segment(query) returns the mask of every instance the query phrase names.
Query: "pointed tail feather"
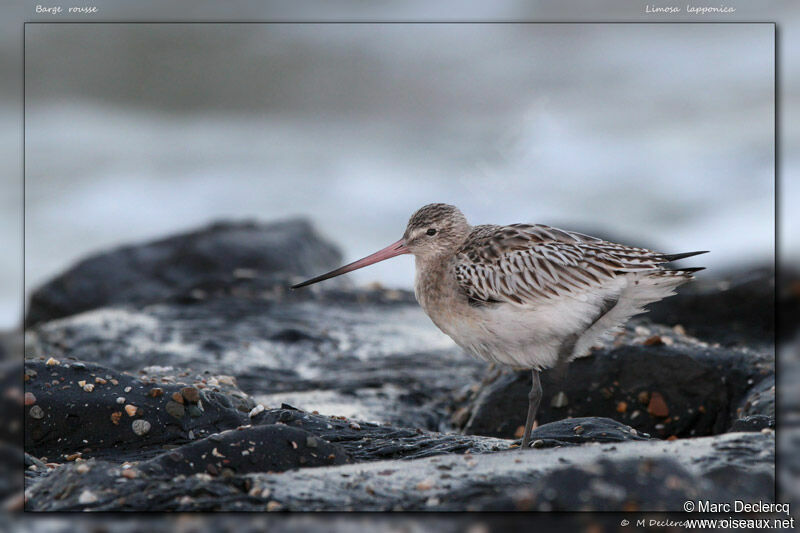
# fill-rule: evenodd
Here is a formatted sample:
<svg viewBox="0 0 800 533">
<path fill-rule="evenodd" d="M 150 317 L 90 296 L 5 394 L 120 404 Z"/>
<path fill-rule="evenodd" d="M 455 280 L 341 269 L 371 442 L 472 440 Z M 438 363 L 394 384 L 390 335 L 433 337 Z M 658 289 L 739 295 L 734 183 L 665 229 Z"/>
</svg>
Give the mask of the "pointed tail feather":
<svg viewBox="0 0 800 533">
<path fill-rule="evenodd" d="M 690 252 L 675 254 L 664 254 L 663 257 L 669 262 L 675 261 L 686 258 L 707 253 L 709 251 L 693 251 L 695 252 Z"/>
<path fill-rule="evenodd" d="M 672 270 L 669 271 L 688 273 L 692 273 L 700 271 L 705 270 L 706 267 L 693 267 L 689 268 L 683 268 Z"/>
</svg>

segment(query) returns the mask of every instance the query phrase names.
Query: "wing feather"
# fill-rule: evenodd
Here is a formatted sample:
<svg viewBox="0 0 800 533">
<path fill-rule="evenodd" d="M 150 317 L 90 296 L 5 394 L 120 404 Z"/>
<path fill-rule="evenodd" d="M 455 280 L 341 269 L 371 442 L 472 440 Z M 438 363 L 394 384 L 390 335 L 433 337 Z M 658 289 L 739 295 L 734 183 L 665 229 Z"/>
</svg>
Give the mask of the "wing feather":
<svg viewBox="0 0 800 533">
<path fill-rule="evenodd" d="M 456 278 L 460 287 L 470 299 L 479 302 L 507 302 L 527 304 L 542 300 L 598 290 L 615 277 L 623 273 L 662 270 L 660 265 L 669 261 L 669 256 L 643 248 L 630 247 L 574 232 L 570 232 L 542 225 L 515 224 L 508 226 L 476 226 L 454 259 Z"/>
</svg>

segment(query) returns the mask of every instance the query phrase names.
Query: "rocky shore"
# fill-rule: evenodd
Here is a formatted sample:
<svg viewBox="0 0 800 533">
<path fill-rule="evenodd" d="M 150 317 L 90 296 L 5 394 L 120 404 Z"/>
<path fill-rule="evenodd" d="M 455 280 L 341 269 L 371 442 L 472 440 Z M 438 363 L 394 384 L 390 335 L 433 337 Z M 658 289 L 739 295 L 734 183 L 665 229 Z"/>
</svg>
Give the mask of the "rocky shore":
<svg viewBox="0 0 800 533">
<path fill-rule="evenodd" d="M 346 278 L 293 293 L 286 288 L 294 281 L 340 265 L 343 257 L 305 221 L 272 223 L 224 223 L 155 242 L 123 247 L 87 259 L 35 291 L 27 311 L 24 365 L 8 362 L 2 375 L 8 390 L 24 375 L 24 389 L 2 401 L 24 406 L 25 509 L 36 511 L 253 510 L 604 510 L 679 511 L 687 499 L 775 501 L 775 278 L 770 268 L 708 275 L 629 324 L 625 331 L 569 366 L 563 375 L 550 371 L 543 374 L 544 395 L 532 450 L 518 450 L 530 377 L 471 359 L 433 326 L 407 291 L 351 287 Z"/>
</svg>

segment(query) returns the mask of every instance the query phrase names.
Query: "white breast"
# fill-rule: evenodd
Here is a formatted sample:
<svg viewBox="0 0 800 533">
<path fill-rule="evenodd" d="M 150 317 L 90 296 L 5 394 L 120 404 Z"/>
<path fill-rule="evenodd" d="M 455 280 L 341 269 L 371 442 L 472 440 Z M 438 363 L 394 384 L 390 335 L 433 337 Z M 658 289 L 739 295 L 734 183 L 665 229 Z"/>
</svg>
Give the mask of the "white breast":
<svg viewBox="0 0 800 533">
<path fill-rule="evenodd" d="M 465 296 L 452 292 L 450 296 L 421 290 L 419 279 L 416 288 L 417 297 L 423 309 L 440 329 L 469 353 L 487 361 L 519 368 L 534 368 L 541 369 L 551 367 L 558 361 L 559 352 L 566 339 L 576 334 L 580 335 L 574 352 L 569 358 L 582 355 L 591 345 L 581 341 L 580 337 L 597 317 L 605 298 L 623 293 L 628 285 L 628 277 L 622 276 L 613 284 L 608 285 L 603 293 L 549 299 L 533 304 L 498 303 L 472 307 Z M 597 342 L 601 334 L 617 324 L 605 324 L 602 331 L 592 336 L 591 343 Z M 617 321 L 623 321 L 631 315 L 627 312 Z"/>
</svg>

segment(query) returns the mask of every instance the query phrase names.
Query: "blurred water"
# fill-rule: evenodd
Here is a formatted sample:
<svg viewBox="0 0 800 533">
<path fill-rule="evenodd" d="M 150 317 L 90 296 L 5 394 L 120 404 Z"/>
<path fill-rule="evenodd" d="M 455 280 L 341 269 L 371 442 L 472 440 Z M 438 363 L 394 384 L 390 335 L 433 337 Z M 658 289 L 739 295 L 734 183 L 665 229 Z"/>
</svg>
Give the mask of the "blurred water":
<svg viewBox="0 0 800 533">
<path fill-rule="evenodd" d="M 298 215 L 311 217 L 325 234 L 342 246 L 348 260 L 360 257 L 399 238 L 413 209 L 440 200 L 458 205 L 473 223 L 541 222 L 584 231 L 595 231 L 670 252 L 711 249 L 698 263 L 717 270 L 752 261 L 771 261 L 774 248 L 773 27 L 769 25 L 652 24 L 644 25 L 453 25 L 33 25 L 26 30 L 26 288 L 27 292 L 84 255 L 110 246 L 160 236 L 220 218 L 272 219 Z M 405 257 L 355 273 L 356 281 L 410 287 L 413 276 L 412 259 Z M 12 293 L 0 290 L 0 325 L 12 325 L 19 317 Z"/>
</svg>

